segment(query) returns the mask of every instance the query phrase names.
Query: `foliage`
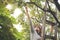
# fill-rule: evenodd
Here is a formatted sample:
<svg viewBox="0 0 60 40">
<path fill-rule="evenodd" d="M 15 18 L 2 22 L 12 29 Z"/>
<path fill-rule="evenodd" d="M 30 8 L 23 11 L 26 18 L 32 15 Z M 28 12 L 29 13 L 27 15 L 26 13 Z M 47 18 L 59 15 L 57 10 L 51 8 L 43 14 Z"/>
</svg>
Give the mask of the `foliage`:
<svg viewBox="0 0 60 40">
<path fill-rule="evenodd" d="M 1 35 L 0 36 L 1 36 L 1 40 L 18 40 L 19 38 L 20 40 L 30 40 L 30 35 L 29 34 L 30 34 L 30 29 L 29 28 L 30 28 L 29 21 L 28 21 L 28 18 L 27 18 L 25 13 L 26 13 L 26 9 L 25 8 L 26 5 L 28 7 L 28 11 L 29 11 L 28 13 L 29 13 L 30 18 L 30 17 L 34 26 L 34 24 L 39 24 L 42 23 L 44 14 L 46 12 L 46 20 L 48 20 L 46 22 L 48 22 L 48 23 L 46 23 L 46 28 L 51 26 L 51 25 L 48 21 L 50 21 L 51 23 L 54 23 L 54 25 L 53 26 L 57 25 L 58 24 L 58 27 L 60 27 L 60 21 L 59 20 L 60 20 L 60 14 L 59 14 L 60 13 L 58 7 L 56 6 L 56 2 L 58 4 L 59 7 L 59 5 L 56 0 L 53 0 L 53 1 L 48 0 L 47 4 L 48 6 L 47 6 L 47 9 L 45 9 L 45 2 L 46 2 L 46 0 L 29 0 L 27 1 L 27 0 L 11 0 L 10 2 L 9 0 L 5 0 L 3 1 L 3 0 L 0 0 L 0 24 L 2 26 L 3 29 L 0 30 L 1 33 L 0 33 Z M 13 28 L 13 24 L 16 23 L 16 19 L 11 16 L 12 10 L 10 12 L 9 10 L 5 8 L 6 4 L 13 4 L 14 6 L 13 6 L 14 7 L 13 10 L 17 7 L 21 8 L 22 13 L 18 16 L 17 20 L 18 20 L 18 23 L 20 23 L 22 25 L 23 29 L 22 32 L 18 33 L 18 31 L 15 28 Z M 49 32 L 50 29 L 47 29 L 46 33 Z M 52 6 L 51 5 L 54 5 L 55 6 L 55 8 L 52 8 Z M 11 37 L 9 37 L 9 34 L 11 35 Z M 7 37 L 5 38 L 5 36 L 4 35 L 6 35 Z M 4 39 L 2 39 L 3 36 L 4 36 Z M 56 13 L 58 14 L 56 15 Z M 30 1 L 28 2 L 28 1 Z M 56 9 L 57 9 L 57 10 Z M 57 11 L 57 12 L 56 12 Z M 25 18 L 26 17 L 26 18 Z M 57 24 L 56 23 L 57 23 Z M 3 28 L 4 27 L 4 28 Z M 7 31 L 6 30 L 7 30 Z M 6 31 L 6 32 L 5 32 Z M 5 33 L 5 34 L 4 33 Z M 4 34 L 4 35 L 3 35 Z M 12 38 L 13 37 L 13 38 Z"/>
<path fill-rule="evenodd" d="M 17 34 L 17 30 L 13 28 L 13 23 L 16 24 L 16 19 L 10 15 L 10 14 L 9 10 L 6 9 L 4 5 L 0 5 L 0 40 L 16 40 L 16 36 L 14 34 L 16 33 L 12 30 L 15 30 Z"/>
</svg>

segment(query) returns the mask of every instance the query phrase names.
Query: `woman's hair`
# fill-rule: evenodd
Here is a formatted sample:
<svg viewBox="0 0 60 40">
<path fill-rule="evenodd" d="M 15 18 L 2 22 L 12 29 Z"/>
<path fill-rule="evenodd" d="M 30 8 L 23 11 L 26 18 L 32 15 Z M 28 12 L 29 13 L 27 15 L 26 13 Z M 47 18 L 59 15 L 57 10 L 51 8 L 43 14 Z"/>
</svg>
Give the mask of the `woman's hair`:
<svg viewBox="0 0 60 40">
<path fill-rule="evenodd" d="M 40 24 L 36 24 L 34 25 L 35 31 L 39 34 L 37 35 L 41 35 L 41 31 L 42 27 Z"/>
</svg>

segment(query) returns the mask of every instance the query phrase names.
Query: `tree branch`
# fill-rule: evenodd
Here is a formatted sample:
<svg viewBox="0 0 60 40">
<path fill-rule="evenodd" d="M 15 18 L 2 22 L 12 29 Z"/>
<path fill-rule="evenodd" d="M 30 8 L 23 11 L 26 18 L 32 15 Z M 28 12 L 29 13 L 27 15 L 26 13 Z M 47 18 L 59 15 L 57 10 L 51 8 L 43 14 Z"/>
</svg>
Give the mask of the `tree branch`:
<svg viewBox="0 0 60 40">
<path fill-rule="evenodd" d="M 54 39 L 54 36 L 46 35 L 45 34 L 45 38 Z"/>
<path fill-rule="evenodd" d="M 51 21 L 47 20 L 46 19 L 46 24 L 48 24 L 54 26 L 57 24 Z"/>
<path fill-rule="evenodd" d="M 57 18 L 55 14 L 57 13 L 53 11 L 48 9 L 46 10 L 43 8 L 42 8 L 39 6 L 34 2 L 26 2 L 29 4 L 33 4 L 45 12 L 48 12 L 53 15 L 54 18 L 59 25 L 60 23 Z"/>
<path fill-rule="evenodd" d="M 55 5 L 56 5 L 57 8 L 60 12 L 60 3 L 59 5 L 58 0 L 53 0 Z"/>
<path fill-rule="evenodd" d="M 35 18 L 31 18 L 33 19 L 40 23 L 42 23 L 40 21 Z"/>
<path fill-rule="evenodd" d="M 57 24 L 51 21 L 47 20 L 46 19 L 46 24 L 54 26 Z M 33 18 L 31 19 L 38 21 L 36 22 L 43 23 L 35 18 Z"/>
</svg>

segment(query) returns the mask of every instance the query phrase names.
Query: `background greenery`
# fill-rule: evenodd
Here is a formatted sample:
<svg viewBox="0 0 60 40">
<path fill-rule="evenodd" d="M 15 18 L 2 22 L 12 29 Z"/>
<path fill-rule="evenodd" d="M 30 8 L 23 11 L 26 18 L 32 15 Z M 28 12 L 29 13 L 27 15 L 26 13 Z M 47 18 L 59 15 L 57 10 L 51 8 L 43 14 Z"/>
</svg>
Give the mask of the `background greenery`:
<svg viewBox="0 0 60 40">
<path fill-rule="evenodd" d="M 29 14 L 30 15 L 33 25 L 35 24 L 39 24 L 43 19 L 44 11 L 43 11 L 39 8 L 35 6 L 37 5 L 30 4 L 26 2 L 33 2 L 37 4 L 39 6 L 43 8 L 45 7 L 44 2 L 45 4 L 45 0 L 0 0 L 0 28 L 1 26 L 0 31 L 0 40 L 30 40 L 30 33 L 29 29 L 30 31 L 30 27 L 29 23 L 28 18 L 27 19 L 25 12 L 26 14 L 25 9 L 25 8 L 26 3 L 28 8 Z M 20 8 L 22 12 L 23 13 L 19 13 L 21 14 L 16 18 L 15 18 L 12 16 L 10 15 L 14 13 L 13 12 L 16 8 Z M 23 30 L 20 32 L 19 32 L 15 29 L 17 28 L 14 28 L 13 24 L 18 24 L 19 22 L 21 26 L 22 24 Z M 48 13 L 47 15 L 47 19 L 53 22 L 55 22 L 55 20 L 52 15 Z M 10 10 L 7 9 L 6 6 L 7 5 L 9 4 L 13 5 L 13 8 Z M 55 8 L 57 7 L 54 8 L 53 9 L 51 5 L 54 5 L 55 6 L 53 2 L 52 4 L 50 2 L 51 10 L 56 11 L 56 9 Z M 58 20 L 60 20 L 60 12 L 58 10 L 57 17 L 58 15 Z M 48 31 L 49 33 L 50 28 L 49 30 L 48 26 L 51 26 L 46 24 L 46 26 L 48 29 L 46 31 L 46 35 Z M 16 21 L 17 20 L 19 21 Z"/>
</svg>

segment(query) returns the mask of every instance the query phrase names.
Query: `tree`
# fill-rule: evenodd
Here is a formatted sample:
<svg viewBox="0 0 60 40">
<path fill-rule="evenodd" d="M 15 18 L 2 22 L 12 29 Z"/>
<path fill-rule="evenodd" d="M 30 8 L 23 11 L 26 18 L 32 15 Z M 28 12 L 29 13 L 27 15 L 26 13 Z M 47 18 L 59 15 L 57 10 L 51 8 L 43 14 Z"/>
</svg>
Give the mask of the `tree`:
<svg viewBox="0 0 60 40">
<path fill-rule="evenodd" d="M 60 14 L 59 14 L 60 13 L 60 8 L 59 7 L 60 7 L 60 4 L 58 3 L 58 0 L 12 0 L 12 1 L 7 1 L 5 0 L 5 1 L 0 0 L 2 1 L 1 4 L 5 5 L 9 3 L 13 4 L 15 7 L 17 3 L 17 7 L 21 8 L 22 11 L 22 14 L 21 14 L 18 16 L 18 21 L 23 26 L 24 30 L 22 32 L 24 32 L 23 34 L 25 35 L 25 36 L 22 36 L 25 37 L 26 40 L 28 40 L 27 38 L 28 38 L 30 32 L 29 32 L 29 27 L 30 26 L 27 17 L 25 21 L 25 16 L 27 15 L 25 13 L 26 13 L 26 10 L 24 9 L 26 5 L 28 7 L 28 11 L 29 11 L 30 17 L 32 21 L 33 26 L 34 24 L 39 24 L 39 23 L 42 23 L 43 17 L 44 16 L 44 12 L 46 12 L 46 23 L 48 27 L 49 25 L 53 25 L 54 26 L 57 25 L 57 27 L 60 27 L 60 21 L 59 21 L 60 20 L 60 16 L 59 16 Z M 45 3 L 47 4 L 46 9 L 45 9 Z M 22 40 L 25 40 L 22 38 Z M 53 8 L 52 6 L 54 6 Z M 27 36 L 26 38 L 25 36 Z M 54 8 L 54 7 L 56 7 Z M 27 31 L 28 30 L 28 31 Z M 26 32 L 25 32 L 26 31 Z"/>
</svg>

